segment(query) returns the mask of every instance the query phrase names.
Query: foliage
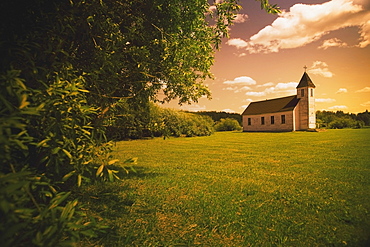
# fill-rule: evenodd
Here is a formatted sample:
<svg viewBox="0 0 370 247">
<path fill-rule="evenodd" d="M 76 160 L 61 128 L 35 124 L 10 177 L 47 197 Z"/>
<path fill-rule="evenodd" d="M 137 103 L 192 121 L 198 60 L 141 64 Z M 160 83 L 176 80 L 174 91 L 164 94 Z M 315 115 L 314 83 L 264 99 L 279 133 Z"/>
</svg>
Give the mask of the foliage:
<svg viewBox="0 0 370 247">
<path fill-rule="evenodd" d="M 201 116 L 193 114 L 175 110 L 169 109 L 163 109 L 162 116 L 162 122 L 157 123 L 158 125 L 162 125 L 162 133 L 165 137 L 169 136 L 173 136 L 177 137 L 182 136 L 190 137 L 197 136 L 210 136 L 213 132 L 213 120 L 210 118 L 205 116 Z"/>
<path fill-rule="evenodd" d="M 31 107 L 28 99 L 30 92 L 19 77 L 19 71 L 13 70 L 0 76 L 0 86 L 6 90 L 1 90 L 0 99 L 0 137 L 0 168 L 0 216 L 1 220 L 0 227 L 1 234 L 0 239 L 2 246 L 29 246 L 32 242 L 33 246 L 46 246 L 69 245 L 75 242 L 83 235 L 94 236 L 93 226 L 98 229 L 84 214 L 81 210 L 77 200 L 66 201 L 71 192 L 58 192 L 51 182 L 49 177 L 31 167 L 38 163 L 31 162 L 31 157 L 36 154 L 29 151 L 36 146 L 44 148 L 43 142 L 36 142 L 36 138 L 29 133 L 30 117 L 40 118 L 49 100 L 45 100 L 46 104 L 35 107 Z M 54 165 L 51 161 L 49 165 Z"/>
<path fill-rule="evenodd" d="M 366 111 L 362 113 L 356 114 L 358 115 L 354 114 L 345 113 L 342 111 L 333 112 L 331 111 L 318 111 L 316 112 L 317 124 L 318 122 L 320 128 L 338 129 L 349 128 L 360 128 L 364 126 L 369 126 L 370 122 L 370 114 Z"/>
<path fill-rule="evenodd" d="M 192 136 L 205 136 L 213 134 L 213 122 L 210 117 L 193 114 L 173 109 L 162 108 L 153 103 L 149 104 L 149 110 L 145 107 L 133 110 L 123 101 L 121 101 L 119 106 L 116 107 L 117 113 L 110 120 L 107 129 L 107 137 L 114 140 L 133 139 L 146 137 L 161 136 L 167 137 L 172 136 L 178 137 L 183 136 L 191 137 Z"/>
<path fill-rule="evenodd" d="M 216 123 L 214 127 L 216 131 L 230 131 L 241 130 L 242 128 L 237 120 L 230 118 L 225 118 L 227 119 L 222 119 L 218 122 Z"/>
<path fill-rule="evenodd" d="M 112 180 L 116 177 L 117 160 L 111 158 L 111 144 L 105 139 L 105 126 L 114 116 L 114 108 L 124 99 L 131 110 L 149 109 L 149 101 L 166 101 L 177 99 L 181 104 L 196 101 L 203 96 L 210 97 L 210 92 L 203 82 L 212 76 L 209 70 L 214 60 L 214 48 L 219 45 L 240 6 L 233 0 L 224 1 L 216 5 L 218 12 L 214 15 L 217 25 L 209 25 L 206 15 L 209 5 L 207 0 L 174 1 L 154 0 L 123 1 L 107 0 L 77 1 L 43 0 L 0 1 L 0 77 L 2 89 L 0 96 L 1 129 L 0 146 L 1 177 L 4 183 L 1 189 L 1 214 L 7 219 L 1 221 L 1 229 L 5 231 L 5 243 L 12 245 L 39 245 L 43 246 L 76 242 L 89 224 L 84 218 L 76 200 L 70 200 L 69 191 L 75 185 L 79 186 L 91 179 Z M 192 127 L 185 131 L 186 135 L 194 135 L 204 130 L 198 130 L 203 121 L 195 118 Z M 148 124 L 145 112 L 141 122 Z M 164 97 L 158 98 L 160 92 Z"/>
<path fill-rule="evenodd" d="M 210 117 L 216 122 L 220 121 L 222 119 L 231 118 L 237 120 L 240 125 L 242 125 L 242 118 L 241 114 L 236 113 L 222 112 L 224 111 L 219 112 L 215 111 L 201 111 L 197 112 L 194 112 L 194 114 L 196 114 L 208 116 Z"/>
<path fill-rule="evenodd" d="M 3 246 L 28 246 L 32 243 L 33 246 L 71 246 L 79 240 L 81 236 L 92 237 L 96 236 L 99 227 L 102 231 L 104 227 L 95 223 L 94 219 L 88 218 L 78 203 L 78 199 L 68 200 L 71 192 L 57 192 L 46 177 L 35 174 L 28 169 L 23 169 L 22 171 L 6 174 L 0 173 L 0 216 L 1 220 L 0 227 L 1 234 L 0 239 Z"/>
</svg>

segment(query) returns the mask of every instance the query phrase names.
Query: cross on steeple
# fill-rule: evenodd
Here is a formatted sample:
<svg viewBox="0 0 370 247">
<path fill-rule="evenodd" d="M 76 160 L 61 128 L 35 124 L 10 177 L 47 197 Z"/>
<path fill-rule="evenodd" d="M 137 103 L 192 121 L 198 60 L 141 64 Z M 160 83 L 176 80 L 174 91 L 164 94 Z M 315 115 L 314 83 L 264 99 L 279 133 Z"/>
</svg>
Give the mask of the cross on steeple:
<svg viewBox="0 0 370 247">
<path fill-rule="evenodd" d="M 305 73 L 307 69 L 307 68 L 306 64 L 303 68 L 305 69 Z"/>
</svg>

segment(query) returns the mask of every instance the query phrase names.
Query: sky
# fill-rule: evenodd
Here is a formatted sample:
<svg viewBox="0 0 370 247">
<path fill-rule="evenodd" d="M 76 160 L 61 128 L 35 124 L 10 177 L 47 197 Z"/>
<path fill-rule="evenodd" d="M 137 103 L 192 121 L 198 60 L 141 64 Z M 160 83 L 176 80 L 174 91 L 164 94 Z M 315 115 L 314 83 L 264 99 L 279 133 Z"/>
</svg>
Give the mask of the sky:
<svg viewBox="0 0 370 247">
<path fill-rule="evenodd" d="M 304 72 L 305 68 L 315 86 L 316 110 L 339 111 L 354 113 L 363 112 L 370 109 L 370 0 L 333 0 L 329 1 L 317 0 L 270 0 L 270 3 L 279 5 L 283 13 L 276 15 L 268 14 L 260 9 L 260 3 L 253 0 L 241 0 L 242 9 L 239 13 L 230 29 L 230 37 L 224 39 L 220 50 L 215 53 L 215 62 L 211 70 L 215 79 L 205 81 L 212 93 L 212 99 L 201 98 L 198 102 L 188 105 L 178 106 L 175 101 L 164 106 L 192 111 L 221 111 L 242 113 L 250 102 L 282 97 L 296 94 L 296 87 Z"/>
</svg>

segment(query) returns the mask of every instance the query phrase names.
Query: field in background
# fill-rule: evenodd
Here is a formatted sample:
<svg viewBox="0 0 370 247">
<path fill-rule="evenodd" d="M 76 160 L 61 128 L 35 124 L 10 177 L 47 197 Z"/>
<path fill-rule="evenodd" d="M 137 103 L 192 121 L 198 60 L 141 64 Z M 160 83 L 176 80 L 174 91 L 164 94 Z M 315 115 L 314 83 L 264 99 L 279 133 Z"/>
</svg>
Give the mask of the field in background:
<svg viewBox="0 0 370 247">
<path fill-rule="evenodd" d="M 263 133 L 219 132 L 209 137 L 156 139 L 117 142 L 114 156 L 123 160 L 133 157 L 138 157 L 138 162 L 135 166 L 136 173 L 132 172 L 122 182 L 97 186 L 91 186 L 86 189 L 90 196 L 84 201 L 93 214 L 105 219 L 111 230 L 100 240 L 89 244 L 108 246 L 367 246 L 370 234 L 370 129 L 347 129 L 321 132 Z"/>
</svg>

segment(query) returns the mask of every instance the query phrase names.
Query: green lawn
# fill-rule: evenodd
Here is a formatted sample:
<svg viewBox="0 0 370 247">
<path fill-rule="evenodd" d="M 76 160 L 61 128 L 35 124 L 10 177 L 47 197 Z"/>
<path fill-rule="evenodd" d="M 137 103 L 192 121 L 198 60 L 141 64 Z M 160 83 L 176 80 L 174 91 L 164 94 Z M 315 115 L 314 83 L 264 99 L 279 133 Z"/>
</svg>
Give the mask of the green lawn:
<svg viewBox="0 0 370 247">
<path fill-rule="evenodd" d="M 261 133 L 219 132 L 209 137 L 156 139 L 118 142 L 116 146 L 114 156 L 123 160 L 132 157 L 138 157 L 138 162 L 135 166 L 136 173 L 131 172 L 122 182 L 106 185 L 86 187 L 86 193 L 90 193 L 85 202 L 93 214 L 105 219 L 111 230 L 99 240 L 85 243 L 106 246 L 367 246 L 370 236 L 370 129 L 347 129 L 321 132 Z"/>
</svg>

